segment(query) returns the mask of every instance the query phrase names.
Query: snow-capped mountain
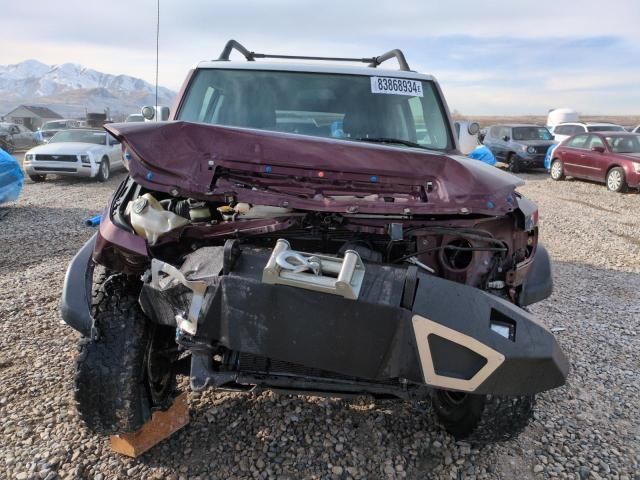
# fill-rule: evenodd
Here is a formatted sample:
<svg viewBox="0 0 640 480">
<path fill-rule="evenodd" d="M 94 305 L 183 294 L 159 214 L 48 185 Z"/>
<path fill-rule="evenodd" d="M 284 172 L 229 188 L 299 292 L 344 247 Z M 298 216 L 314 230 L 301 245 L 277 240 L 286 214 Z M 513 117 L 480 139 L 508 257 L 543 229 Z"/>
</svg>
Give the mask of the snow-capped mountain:
<svg viewBox="0 0 640 480">
<path fill-rule="evenodd" d="M 101 112 L 108 107 L 114 115 L 121 114 L 137 113 L 143 105 L 152 105 L 155 101 L 155 86 L 143 80 L 126 75 L 117 75 L 107 74 L 72 63 L 57 65 L 47 65 L 36 60 L 28 60 L 14 65 L 0 65 L 0 114 L 5 113 L 21 104 L 34 104 L 47 106 L 64 116 L 81 116 L 87 111 Z M 158 88 L 158 104 L 171 105 L 177 93 L 163 87 Z"/>
</svg>

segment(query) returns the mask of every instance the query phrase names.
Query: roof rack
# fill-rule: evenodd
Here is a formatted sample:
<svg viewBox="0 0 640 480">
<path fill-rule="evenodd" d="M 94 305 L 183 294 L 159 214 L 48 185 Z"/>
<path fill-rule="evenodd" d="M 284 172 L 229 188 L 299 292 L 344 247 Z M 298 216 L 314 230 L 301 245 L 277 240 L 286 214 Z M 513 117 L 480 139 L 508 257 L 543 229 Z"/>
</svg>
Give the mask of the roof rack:
<svg viewBox="0 0 640 480">
<path fill-rule="evenodd" d="M 331 57 L 304 56 L 267 54 L 250 51 L 237 41 L 233 40 L 228 40 L 218 59 L 220 61 L 229 61 L 231 52 L 235 50 L 244 56 L 247 61 L 254 61 L 258 58 L 292 59 L 303 60 L 340 61 L 367 63 L 369 67 L 376 67 L 388 59 L 396 58 L 399 64 L 401 71 L 411 71 L 402 50 L 394 49 L 375 57 L 361 58 Z"/>
</svg>

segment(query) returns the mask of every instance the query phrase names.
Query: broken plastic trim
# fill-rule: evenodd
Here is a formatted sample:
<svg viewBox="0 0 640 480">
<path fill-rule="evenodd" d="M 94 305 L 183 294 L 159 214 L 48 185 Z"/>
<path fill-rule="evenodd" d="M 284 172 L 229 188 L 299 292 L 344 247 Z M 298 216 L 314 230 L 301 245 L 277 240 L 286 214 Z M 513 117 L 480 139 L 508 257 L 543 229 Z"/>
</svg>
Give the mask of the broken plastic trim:
<svg viewBox="0 0 640 480">
<path fill-rule="evenodd" d="M 180 270 L 169 264 L 156 259 L 152 259 L 151 266 L 151 277 L 150 286 L 158 290 L 163 291 L 173 286 L 174 282 L 178 282 L 191 290 L 193 294 L 189 310 L 186 319 L 181 315 L 176 315 L 176 325 L 182 330 L 192 335 L 197 333 L 198 320 L 204 301 L 204 297 L 207 287 L 205 282 L 188 280 Z M 161 273 L 167 274 L 165 278 Z M 166 281 L 168 276 L 169 281 Z"/>
</svg>

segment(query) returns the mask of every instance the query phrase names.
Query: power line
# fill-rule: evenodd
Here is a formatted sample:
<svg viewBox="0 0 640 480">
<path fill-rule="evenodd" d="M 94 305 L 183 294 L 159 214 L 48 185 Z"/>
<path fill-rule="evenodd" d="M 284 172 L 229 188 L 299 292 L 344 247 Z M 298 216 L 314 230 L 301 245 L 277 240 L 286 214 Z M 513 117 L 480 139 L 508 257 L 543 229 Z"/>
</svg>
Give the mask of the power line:
<svg viewBox="0 0 640 480">
<path fill-rule="evenodd" d="M 160 0 L 157 0 L 157 15 L 156 38 L 156 61 L 155 84 L 155 99 L 154 110 L 158 109 L 157 108 L 158 102 L 158 82 L 159 60 L 159 41 L 160 19 Z"/>
</svg>

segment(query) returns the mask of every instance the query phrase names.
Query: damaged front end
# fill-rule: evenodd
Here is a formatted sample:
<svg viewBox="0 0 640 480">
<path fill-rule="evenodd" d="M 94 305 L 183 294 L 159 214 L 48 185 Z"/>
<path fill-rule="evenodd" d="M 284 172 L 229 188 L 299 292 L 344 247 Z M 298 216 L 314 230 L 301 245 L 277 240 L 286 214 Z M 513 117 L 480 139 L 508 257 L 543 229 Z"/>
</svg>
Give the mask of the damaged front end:
<svg viewBox="0 0 640 480">
<path fill-rule="evenodd" d="M 191 354 L 189 373 L 193 390 L 213 387 L 240 390 L 262 387 L 294 392 L 390 395 L 403 398 L 424 398 L 434 389 L 481 394 L 508 395 L 532 394 L 564 384 L 569 366 L 553 335 L 523 308 L 551 294 L 550 257 L 538 242 L 537 208 L 515 191 L 518 179 L 479 163 L 431 152 L 222 127 L 173 122 L 166 124 L 107 127 L 125 147 L 130 176 L 116 192 L 95 238 L 76 256 L 69 269 L 62 302 L 65 321 L 84 334 L 97 339 L 101 326 L 95 325 L 88 305 L 91 264 L 95 261 L 112 271 L 143 278 L 138 299 L 146 317 L 154 323 L 174 328 L 180 349 Z"/>
</svg>

